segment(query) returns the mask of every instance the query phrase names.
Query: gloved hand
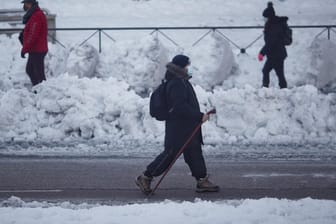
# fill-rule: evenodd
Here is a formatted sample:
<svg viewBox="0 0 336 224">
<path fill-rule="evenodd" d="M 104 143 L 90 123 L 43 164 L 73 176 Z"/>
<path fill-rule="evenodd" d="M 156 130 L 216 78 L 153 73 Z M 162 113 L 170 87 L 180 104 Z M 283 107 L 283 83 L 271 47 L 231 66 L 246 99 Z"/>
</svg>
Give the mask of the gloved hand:
<svg viewBox="0 0 336 224">
<path fill-rule="evenodd" d="M 26 58 L 25 55 L 25 53 L 21 51 L 21 58 Z"/>
<path fill-rule="evenodd" d="M 258 55 L 258 60 L 261 61 L 263 61 L 264 56 L 261 54 Z"/>
</svg>

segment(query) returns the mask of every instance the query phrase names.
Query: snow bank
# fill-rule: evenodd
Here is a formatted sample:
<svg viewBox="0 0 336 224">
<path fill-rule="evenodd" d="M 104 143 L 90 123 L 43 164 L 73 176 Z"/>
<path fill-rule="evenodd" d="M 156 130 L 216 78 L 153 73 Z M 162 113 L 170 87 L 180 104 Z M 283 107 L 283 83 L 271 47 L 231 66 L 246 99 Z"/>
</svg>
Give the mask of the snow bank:
<svg viewBox="0 0 336 224">
<path fill-rule="evenodd" d="M 323 89 L 326 93 L 331 91 L 336 92 L 336 63 L 335 59 L 336 45 L 335 43 L 329 40 L 325 39 L 317 39 L 311 44 L 312 56 L 312 65 L 317 71 L 316 82 L 316 86 L 321 89 Z"/>
<path fill-rule="evenodd" d="M 69 74 L 70 75 L 75 75 L 81 78 L 86 77 L 91 78 L 95 76 L 96 72 L 96 68 L 99 61 L 99 55 L 97 50 L 92 46 L 88 44 L 85 44 L 85 45 L 73 47 L 70 49 L 70 53 L 68 57 L 67 62 L 66 70 Z"/>
<path fill-rule="evenodd" d="M 11 90 L 2 94 L 0 103 L 2 110 L 0 117 L 0 132 L 3 140 L 40 140 L 45 141 L 52 140 L 57 141 L 67 139 L 79 138 L 88 139 L 92 138 L 105 140 L 123 138 L 125 139 L 133 137 L 141 139 L 146 137 L 157 136 L 156 125 L 147 113 L 148 99 L 143 99 L 134 92 L 129 90 L 129 86 L 124 82 L 120 82 L 112 78 L 106 80 L 72 77 L 65 74 L 42 84 L 36 87 L 37 95 L 26 89 L 16 90 Z"/>
<path fill-rule="evenodd" d="M 323 200 L 304 199 L 296 201 L 286 200 L 271 199 L 249 200 L 236 200 L 213 202 L 197 200 L 194 202 L 184 202 L 178 203 L 170 201 L 165 201 L 160 203 L 146 204 L 138 204 L 119 206 L 92 206 L 85 204 L 76 206 L 65 202 L 58 205 L 34 202 L 30 203 L 24 203 L 20 199 L 12 197 L 12 198 L 2 203 L 5 207 L 0 207 L 0 213 L 3 224 L 9 224 L 14 223 L 18 224 L 61 223 L 65 224 L 80 223 L 149 223 L 239 223 L 260 223 L 258 224 L 279 223 L 313 224 L 317 223 L 330 224 L 335 223 L 336 219 L 335 213 L 336 207 L 336 202 Z"/>
<path fill-rule="evenodd" d="M 66 74 L 52 79 L 36 87 L 37 95 L 26 89 L 14 89 L 0 94 L 0 104 L 1 108 L 0 119 L 0 135 L 3 140 L 53 141 L 81 139 L 111 140 L 118 139 L 135 139 L 157 141 L 163 141 L 163 123 L 156 121 L 149 116 L 148 108 L 149 98 L 143 98 L 132 91 L 127 83 L 111 78 L 105 80 L 71 77 Z M 318 92 L 317 88 L 310 86 L 299 87 L 291 90 L 267 89 L 256 89 L 250 86 L 228 90 L 216 89 L 213 93 L 205 91 L 202 87 L 195 86 L 203 111 L 216 107 L 218 112 L 217 116 L 204 126 L 206 142 L 216 144 L 241 142 L 248 143 L 253 142 L 282 143 L 311 142 L 318 141 L 325 142 L 333 141 L 336 133 L 336 120 L 334 115 L 336 111 L 336 99 L 335 94 L 324 95 Z"/>
<path fill-rule="evenodd" d="M 104 78 L 113 77 L 127 82 L 134 91 L 139 94 L 148 96 L 149 92 L 158 86 L 164 77 L 166 69 L 166 65 L 169 60 L 168 57 L 168 51 L 162 44 L 159 39 L 154 36 L 148 36 L 148 37 L 140 39 L 136 41 L 127 41 L 115 44 L 102 54 L 101 59 L 102 61 L 99 66 L 98 72 Z"/>
<path fill-rule="evenodd" d="M 176 49 L 163 41 L 162 35 L 147 35 L 143 38 L 133 34 L 127 38 L 126 34 L 121 38 L 116 38 L 118 42 L 104 42 L 103 52 L 98 55 L 94 45 L 87 45 L 65 49 L 58 45 L 49 44 L 49 51 L 45 61 L 48 81 L 35 88 L 37 94 L 32 93 L 29 79 L 25 73 L 25 60 L 20 58 L 20 45 L 15 34 L 12 38 L 0 34 L 0 52 L 7 52 L 0 59 L 0 141 L 34 141 L 93 140 L 136 139 L 151 141 L 163 141 L 164 125 L 148 116 L 148 96 L 152 89 L 156 87 L 164 75 L 166 63 L 181 49 Z M 313 42 L 316 30 L 294 30 L 294 42 L 288 49 L 289 56 L 286 62 L 286 75 L 290 89 L 280 91 L 277 86 L 277 80 L 274 74 L 271 75 L 271 86 L 276 88 L 261 89 L 261 71 L 263 64 L 257 61 L 256 56 L 263 44 L 262 40 L 247 49 L 247 54 L 241 55 L 237 49 L 233 50 L 223 37 L 217 34 L 209 35 L 196 46 L 188 47 L 198 35 L 192 38 L 185 33 L 179 37 L 185 41 L 178 41 L 191 58 L 194 73 L 192 81 L 195 86 L 203 111 L 216 107 L 219 114 L 203 127 L 206 142 L 211 144 L 234 143 L 260 143 L 335 142 L 335 113 L 336 97 L 333 92 L 335 83 L 335 43 L 318 39 Z M 265 6 L 265 0 L 256 0 L 247 2 L 226 2 L 215 0 L 210 2 L 193 1 L 142 1 L 138 2 L 118 0 L 84 4 L 86 10 L 76 0 L 48 2 L 48 9 L 57 13 L 61 26 L 87 26 L 91 23 L 109 26 L 140 24 L 144 26 L 152 24 L 158 25 L 233 25 L 262 24 L 261 12 Z M 333 0 L 318 2 L 310 0 L 303 4 L 290 1 L 276 2 L 275 6 L 280 15 L 288 15 L 291 23 L 304 23 L 334 21 L 335 17 Z M 253 31 L 229 31 L 225 30 L 225 34 L 241 46 L 248 46 L 250 42 L 261 34 L 261 30 Z M 76 35 L 59 32 L 59 37 L 63 42 L 71 41 L 65 46 L 73 46 Z M 4 7 L 12 8 L 18 4 L 6 0 Z M 167 31 L 168 35 L 178 39 L 177 33 Z M 245 19 L 241 17 L 241 11 L 248 12 Z M 324 90 L 326 94 L 319 92 L 320 89 Z"/>
<path fill-rule="evenodd" d="M 207 90 L 212 90 L 215 86 L 219 86 L 232 74 L 232 70 L 234 65 L 234 57 L 233 52 L 229 43 L 221 36 L 217 33 L 212 33 L 212 35 L 207 38 L 203 40 L 194 47 L 188 50 L 188 55 L 190 55 L 192 62 L 191 66 L 194 72 L 193 78 L 195 83 L 203 88 Z"/>
<path fill-rule="evenodd" d="M 310 86 L 306 86 L 290 89 L 292 90 L 266 89 L 256 89 L 250 86 L 246 86 L 241 89 L 236 88 L 225 91 L 221 89 L 216 90 L 209 98 L 210 102 L 217 108 L 218 116 L 215 123 L 217 127 L 212 127 L 204 133 L 211 133 L 211 129 L 219 128 L 218 134 L 212 134 L 209 139 L 215 136 L 219 139 L 224 139 L 228 142 L 242 142 L 265 143 L 311 142 L 316 140 L 323 141 L 332 141 L 336 132 L 335 125 L 336 120 L 334 115 L 336 111 L 336 94 L 331 94 L 326 96 L 318 92 L 317 88 Z"/>
<path fill-rule="evenodd" d="M 0 90 L 5 91 L 15 87 L 22 88 L 22 86 L 30 82 L 25 73 L 25 65 L 26 61 L 20 58 L 20 44 L 18 39 L 18 35 L 13 35 L 13 37 L 9 38 L 5 35 L 0 35 L 0 51 L 2 55 L 0 58 Z"/>
</svg>

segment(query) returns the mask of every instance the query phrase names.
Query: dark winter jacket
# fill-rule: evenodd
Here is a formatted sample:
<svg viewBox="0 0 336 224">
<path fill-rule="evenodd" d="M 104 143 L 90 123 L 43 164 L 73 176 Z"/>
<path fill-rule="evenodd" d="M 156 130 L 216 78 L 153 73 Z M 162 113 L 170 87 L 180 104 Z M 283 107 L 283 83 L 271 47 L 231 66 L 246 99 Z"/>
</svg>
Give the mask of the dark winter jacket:
<svg viewBox="0 0 336 224">
<path fill-rule="evenodd" d="M 190 136 L 197 125 L 202 121 L 203 113 L 200 112 L 200 107 L 194 90 L 192 86 L 189 81 L 190 77 L 185 70 L 177 66 L 170 62 L 167 66 L 166 78 L 168 81 L 166 92 L 167 90 L 167 101 L 170 108 L 173 108 L 169 118 L 166 122 L 165 145 L 166 149 L 172 147 L 176 149 L 180 149 Z M 200 143 L 203 143 L 201 130 L 196 134 L 195 138 L 199 139 Z"/>
<path fill-rule="evenodd" d="M 284 34 L 285 24 L 287 23 L 288 17 L 279 17 L 275 16 L 270 18 L 269 19 L 265 25 L 264 35 L 265 45 L 260 52 L 260 54 L 265 55 L 269 58 L 267 59 L 283 60 L 287 57 L 287 53 L 284 42 Z"/>
<path fill-rule="evenodd" d="M 22 52 L 25 53 L 47 53 L 48 50 L 47 39 L 48 30 L 47 25 L 47 20 L 45 15 L 40 8 L 37 5 L 28 11 L 24 18 L 24 23 L 26 24 L 23 33 L 23 45 Z"/>
</svg>

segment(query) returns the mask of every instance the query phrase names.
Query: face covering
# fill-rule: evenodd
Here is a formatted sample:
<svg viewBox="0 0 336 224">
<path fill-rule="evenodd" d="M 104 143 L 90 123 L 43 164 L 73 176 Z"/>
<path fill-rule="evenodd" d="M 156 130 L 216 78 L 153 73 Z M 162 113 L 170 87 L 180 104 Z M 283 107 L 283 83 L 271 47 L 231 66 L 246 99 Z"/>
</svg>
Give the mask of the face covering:
<svg viewBox="0 0 336 224">
<path fill-rule="evenodd" d="M 193 72 L 191 67 L 189 67 L 187 72 L 189 76 L 192 76 Z"/>
</svg>

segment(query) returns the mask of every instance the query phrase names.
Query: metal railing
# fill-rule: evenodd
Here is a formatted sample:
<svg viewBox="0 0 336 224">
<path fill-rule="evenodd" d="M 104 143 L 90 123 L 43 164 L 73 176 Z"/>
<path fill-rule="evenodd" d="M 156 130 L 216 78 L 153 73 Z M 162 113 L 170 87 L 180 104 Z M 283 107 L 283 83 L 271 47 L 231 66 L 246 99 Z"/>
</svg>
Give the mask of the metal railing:
<svg viewBox="0 0 336 224">
<path fill-rule="evenodd" d="M 206 32 L 201 36 L 193 42 L 192 46 L 195 46 L 211 33 L 216 32 L 225 39 L 242 53 L 246 53 L 246 50 L 255 44 L 259 40 L 263 37 L 263 32 L 255 39 L 245 46 L 243 47 L 238 44 L 220 30 L 253 30 L 264 29 L 264 26 L 214 26 L 194 27 L 190 27 L 187 26 L 183 27 L 109 27 L 102 28 L 97 27 L 85 28 L 49 28 L 48 30 L 52 32 L 59 31 L 69 31 L 73 32 L 84 31 L 92 31 L 94 32 L 79 44 L 80 46 L 86 43 L 92 38 L 98 34 L 98 47 L 100 54 L 102 51 L 102 34 L 114 42 L 117 40 L 110 35 L 105 31 L 151 31 L 150 33 L 151 35 L 156 34 L 162 36 L 176 46 L 180 45 L 171 37 L 164 32 L 168 30 L 177 30 L 175 31 L 183 30 L 185 31 L 190 30 L 206 30 Z M 289 26 L 293 29 L 323 29 L 314 37 L 316 38 L 322 35 L 322 34 L 327 33 L 327 37 L 330 41 L 332 32 L 336 34 L 336 25 L 296 25 L 292 26 Z M 21 31 L 23 29 L 0 29 L 0 33 L 17 32 Z M 53 37 L 55 42 L 65 48 L 67 47 L 54 37 Z"/>
</svg>

